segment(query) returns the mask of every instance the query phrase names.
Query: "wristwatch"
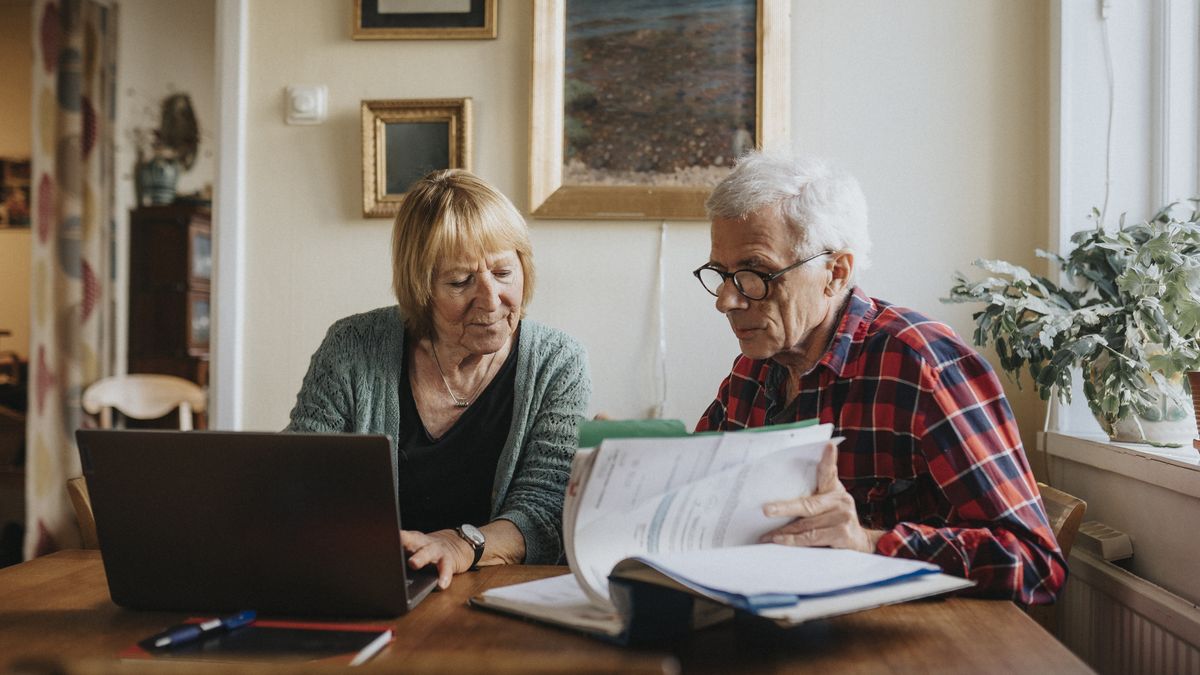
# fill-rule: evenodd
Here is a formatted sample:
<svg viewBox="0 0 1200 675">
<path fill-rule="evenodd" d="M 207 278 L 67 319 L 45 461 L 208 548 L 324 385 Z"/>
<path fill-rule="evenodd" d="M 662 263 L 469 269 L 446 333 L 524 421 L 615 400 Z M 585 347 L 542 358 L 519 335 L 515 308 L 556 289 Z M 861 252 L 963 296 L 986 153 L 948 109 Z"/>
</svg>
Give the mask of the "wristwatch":
<svg viewBox="0 0 1200 675">
<path fill-rule="evenodd" d="M 469 570 L 474 570 L 478 569 L 478 563 L 482 557 L 484 551 L 486 539 L 484 535 L 476 526 L 464 523 L 455 529 L 456 533 L 468 543 L 474 549 L 474 558 Z"/>
</svg>

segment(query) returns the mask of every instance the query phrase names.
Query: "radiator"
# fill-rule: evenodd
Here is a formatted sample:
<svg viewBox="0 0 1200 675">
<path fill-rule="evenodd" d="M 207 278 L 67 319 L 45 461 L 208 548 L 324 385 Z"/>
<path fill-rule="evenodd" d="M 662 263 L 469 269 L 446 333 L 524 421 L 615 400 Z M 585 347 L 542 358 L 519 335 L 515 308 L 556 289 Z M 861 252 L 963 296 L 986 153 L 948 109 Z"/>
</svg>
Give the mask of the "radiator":
<svg viewBox="0 0 1200 675">
<path fill-rule="evenodd" d="M 1063 596 L 1057 607 L 1057 638 L 1099 673 L 1108 674 L 1200 675 L 1200 607 L 1111 563 L 1076 548 L 1070 556 L 1070 576 Z"/>
</svg>

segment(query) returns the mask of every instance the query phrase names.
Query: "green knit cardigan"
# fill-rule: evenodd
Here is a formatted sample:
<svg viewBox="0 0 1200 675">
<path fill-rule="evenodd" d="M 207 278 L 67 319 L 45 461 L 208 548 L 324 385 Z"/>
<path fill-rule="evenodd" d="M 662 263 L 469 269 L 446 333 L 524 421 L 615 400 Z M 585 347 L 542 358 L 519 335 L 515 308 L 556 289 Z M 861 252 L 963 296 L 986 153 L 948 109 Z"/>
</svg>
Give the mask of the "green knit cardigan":
<svg viewBox="0 0 1200 675">
<path fill-rule="evenodd" d="M 512 521 L 525 538 L 527 564 L 556 564 L 562 557 L 561 519 L 563 499 L 577 442 L 577 429 L 589 402 L 591 386 L 586 354 L 581 345 L 567 334 L 526 319 L 520 323 L 512 419 L 506 443 L 499 458 L 491 496 L 491 518 Z M 398 390 L 404 374 L 404 323 L 397 305 L 343 318 L 333 324 L 311 361 L 290 417 L 289 431 L 373 433 L 391 436 L 394 462 L 400 422 Z"/>
</svg>

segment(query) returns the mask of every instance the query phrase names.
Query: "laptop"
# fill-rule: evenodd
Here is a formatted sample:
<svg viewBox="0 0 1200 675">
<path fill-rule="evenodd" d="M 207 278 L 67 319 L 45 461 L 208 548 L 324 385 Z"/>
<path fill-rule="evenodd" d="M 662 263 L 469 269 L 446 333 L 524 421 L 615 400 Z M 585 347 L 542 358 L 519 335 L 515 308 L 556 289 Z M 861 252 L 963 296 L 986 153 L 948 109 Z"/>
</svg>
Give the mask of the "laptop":
<svg viewBox="0 0 1200 675">
<path fill-rule="evenodd" d="M 394 617 L 413 609 L 436 585 L 435 570 L 409 571 L 401 542 L 396 467 L 387 435 L 126 430 L 77 430 L 76 436 L 112 602 L 129 609 L 218 612 L 252 609 L 260 613 L 297 616 Z"/>
</svg>

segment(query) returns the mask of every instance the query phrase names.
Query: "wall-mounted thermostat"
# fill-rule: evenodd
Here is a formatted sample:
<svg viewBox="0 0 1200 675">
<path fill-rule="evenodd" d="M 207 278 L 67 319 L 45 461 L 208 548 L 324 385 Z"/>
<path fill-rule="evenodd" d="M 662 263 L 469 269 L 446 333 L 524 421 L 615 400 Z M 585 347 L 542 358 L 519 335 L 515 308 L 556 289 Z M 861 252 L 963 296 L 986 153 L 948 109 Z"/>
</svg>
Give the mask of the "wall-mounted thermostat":
<svg viewBox="0 0 1200 675">
<path fill-rule="evenodd" d="M 287 124 L 308 125 L 323 123 L 327 116 L 327 88 L 323 85 L 293 85 L 286 88 L 286 120 Z"/>
</svg>

